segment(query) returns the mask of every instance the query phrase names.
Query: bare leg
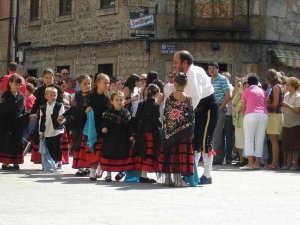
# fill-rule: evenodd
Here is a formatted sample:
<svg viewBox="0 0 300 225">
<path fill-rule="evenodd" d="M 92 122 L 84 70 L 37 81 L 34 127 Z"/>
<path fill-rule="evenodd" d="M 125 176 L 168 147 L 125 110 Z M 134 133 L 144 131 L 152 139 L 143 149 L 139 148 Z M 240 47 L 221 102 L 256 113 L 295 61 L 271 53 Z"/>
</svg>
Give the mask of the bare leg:
<svg viewBox="0 0 300 225">
<path fill-rule="evenodd" d="M 272 135 L 274 134 L 270 135 L 271 142 L 272 146 L 272 162 L 270 166 L 274 168 L 277 168 L 278 167 L 279 155 L 279 144 L 278 140 L 277 135 Z"/>
<path fill-rule="evenodd" d="M 253 169 L 254 165 L 254 156 L 248 156 L 248 167 L 252 167 Z"/>
</svg>

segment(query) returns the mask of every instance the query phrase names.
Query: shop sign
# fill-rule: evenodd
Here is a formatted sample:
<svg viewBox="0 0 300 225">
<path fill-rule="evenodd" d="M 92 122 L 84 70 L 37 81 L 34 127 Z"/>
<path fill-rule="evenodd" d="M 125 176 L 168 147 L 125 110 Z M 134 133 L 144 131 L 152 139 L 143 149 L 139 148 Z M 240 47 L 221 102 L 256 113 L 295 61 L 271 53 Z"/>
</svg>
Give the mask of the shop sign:
<svg viewBox="0 0 300 225">
<path fill-rule="evenodd" d="M 130 29 L 138 29 L 144 27 L 149 26 L 154 24 L 154 16 L 152 15 L 148 15 L 146 16 L 134 19 L 130 19 Z"/>
<path fill-rule="evenodd" d="M 174 43 L 161 43 L 160 48 L 160 54 L 163 55 L 171 55 L 175 54 L 178 50 L 178 44 Z"/>
</svg>

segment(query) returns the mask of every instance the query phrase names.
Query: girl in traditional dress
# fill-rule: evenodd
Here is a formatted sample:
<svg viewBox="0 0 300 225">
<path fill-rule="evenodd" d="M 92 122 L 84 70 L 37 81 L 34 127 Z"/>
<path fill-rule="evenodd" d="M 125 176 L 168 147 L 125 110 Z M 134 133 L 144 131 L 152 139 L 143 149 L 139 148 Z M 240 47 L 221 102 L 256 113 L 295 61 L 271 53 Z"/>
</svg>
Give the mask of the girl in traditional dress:
<svg viewBox="0 0 300 225">
<path fill-rule="evenodd" d="M 19 92 L 20 87 L 22 82 L 20 75 L 14 74 L 9 79 L 8 88 L 6 92 L 4 92 L 0 101 L 0 160 L 3 163 L 2 168 L 4 170 L 19 170 L 19 164 L 23 164 L 24 160 L 23 153 L 23 149 L 22 136 L 23 130 L 26 124 L 26 119 L 28 119 L 28 115 L 25 110 L 24 101 L 24 95 Z M 13 166 L 8 165 L 13 163 Z"/>
<path fill-rule="evenodd" d="M 113 107 L 104 113 L 102 119 L 102 131 L 105 135 L 103 140 L 102 153 L 100 160 L 101 167 L 103 171 L 108 171 L 107 175 L 105 179 L 108 183 L 112 181 L 111 176 L 111 172 L 116 171 L 114 172 L 126 171 L 135 169 L 135 164 L 132 155 L 131 141 L 134 141 L 133 134 L 132 124 L 130 112 L 124 108 L 124 96 L 123 92 L 116 92 L 111 95 L 111 100 Z"/>
<path fill-rule="evenodd" d="M 75 95 L 73 103 L 69 110 L 68 110 L 58 119 L 62 121 L 62 120 L 67 117 L 71 118 L 71 124 L 72 139 L 73 161 L 72 168 L 77 169 L 76 176 L 86 176 L 90 171 L 84 168 L 89 168 L 90 166 L 86 159 L 86 138 L 83 137 L 83 131 L 87 118 L 86 113 L 89 109 L 90 105 L 91 78 L 87 75 L 80 75 L 77 79 L 80 86 L 80 91 L 75 93 Z"/>
<path fill-rule="evenodd" d="M 167 173 L 166 174 L 164 182 L 165 185 L 182 187 L 188 185 L 182 180 L 182 176 L 190 175 L 194 174 L 195 167 L 194 166 L 194 156 L 192 144 L 192 141 L 194 129 L 194 113 L 192 103 L 192 99 L 184 93 L 184 89 L 187 84 L 187 76 L 184 74 L 177 74 L 175 78 L 174 86 L 175 90 L 166 100 L 163 119 L 163 128 L 162 147 L 159 153 L 157 168 L 157 172 Z"/>
<path fill-rule="evenodd" d="M 139 182 L 144 183 L 156 183 L 156 180 L 147 177 L 147 172 L 151 173 L 155 172 L 156 157 L 160 147 L 160 132 L 161 122 L 159 121 L 160 113 L 159 108 L 161 107 L 156 103 L 156 99 L 160 94 L 160 90 L 158 86 L 154 84 L 149 84 L 147 91 L 147 97 L 145 101 L 140 103 L 139 104 L 136 115 L 136 140 L 134 148 L 135 162 L 136 168 L 142 171 L 140 176 Z"/>
<path fill-rule="evenodd" d="M 102 118 L 103 113 L 109 109 L 110 103 L 108 95 L 110 82 L 109 76 L 102 73 L 97 76 L 93 90 L 91 94 L 90 101 L 90 105 L 94 112 L 94 118 L 95 126 L 97 134 L 97 141 L 94 146 L 94 150 L 93 152 L 88 149 L 86 150 L 87 162 L 91 165 L 90 180 L 94 181 L 102 176 L 101 167 L 99 167 L 99 170 L 96 175 L 96 169 L 98 164 L 100 160 L 100 154 L 103 141 L 103 134 L 101 130 L 101 126 Z"/>
</svg>

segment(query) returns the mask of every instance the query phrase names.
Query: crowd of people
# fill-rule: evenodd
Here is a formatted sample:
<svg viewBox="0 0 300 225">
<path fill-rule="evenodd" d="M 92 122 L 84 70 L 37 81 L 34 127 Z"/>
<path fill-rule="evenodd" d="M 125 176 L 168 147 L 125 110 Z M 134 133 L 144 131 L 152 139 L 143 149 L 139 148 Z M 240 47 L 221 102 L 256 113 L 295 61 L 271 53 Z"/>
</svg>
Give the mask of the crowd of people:
<svg viewBox="0 0 300 225">
<path fill-rule="evenodd" d="M 174 55 L 173 66 L 174 70 L 168 74 L 168 82 L 161 81 L 157 72 L 153 71 L 141 75 L 131 74 L 125 82 L 102 73 L 92 76 L 80 75 L 74 80 L 66 69 L 57 74 L 51 69 L 45 69 L 40 80 L 33 77 L 25 78 L 18 74 L 16 62 L 8 65 L 9 74 L 3 77 L 0 90 L 0 160 L 3 170 L 20 170 L 19 165 L 24 162 L 24 154 L 30 150 L 32 163 L 41 163 L 43 171 L 50 173 L 63 172 L 63 164 L 69 163 L 69 154 L 73 155 L 72 168 L 76 169 L 75 176 L 89 176 L 91 181 L 100 179 L 106 171 L 105 181 L 112 182 L 112 172 L 116 172 L 115 181 L 150 183 L 160 182 L 165 185 L 181 187 L 212 183 L 211 171 L 213 164 L 233 164 L 244 170 L 252 170 L 262 168 L 273 170 L 299 170 L 300 139 L 296 137 L 300 129 L 300 94 L 299 89 L 300 81 L 295 77 L 287 77 L 272 68 L 266 72 L 266 84 L 261 85 L 256 74 L 248 74 L 243 77 L 236 77 L 232 86 L 230 72 L 220 74 L 218 62 L 208 63 L 208 74 L 200 67 L 194 65 L 193 57 L 188 51 L 179 51 Z M 203 176 L 198 177 L 197 165 L 202 159 L 204 164 Z M 157 179 L 150 178 L 147 173 L 157 173 Z"/>
</svg>

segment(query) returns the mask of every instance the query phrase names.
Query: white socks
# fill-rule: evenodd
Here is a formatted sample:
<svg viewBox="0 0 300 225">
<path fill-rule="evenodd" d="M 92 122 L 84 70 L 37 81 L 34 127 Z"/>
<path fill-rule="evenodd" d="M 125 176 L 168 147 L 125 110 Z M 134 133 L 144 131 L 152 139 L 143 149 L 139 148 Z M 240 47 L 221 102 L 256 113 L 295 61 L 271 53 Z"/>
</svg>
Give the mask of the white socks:
<svg viewBox="0 0 300 225">
<path fill-rule="evenodd" d="M 194 157 L 197 167 L 199 162 L 199 161 L 201 157 L 201 152 L 194 152 Z"/>
<path fill-rule="evenodd" d="M 208 155 L 206 152 L 204 155 L 203 153 L 204 167 L 204 171 L 203 175 L 207 178 L 210 178 L 211 177 L 211 173 L 213 160 L 213 156 L 208 157 Z"/>
<path fill-rule="evenodd" d="M 146 178 L 147 178 L 147 172 L 146 172 L 142 170 L 141 175 L 141 177 Z"/>
<path fill-rule="evenodd" d="M 90 177 L 95 177 L 96 175 L 96 169 L 91 168 L 90 171 Z"/>
</svg>

